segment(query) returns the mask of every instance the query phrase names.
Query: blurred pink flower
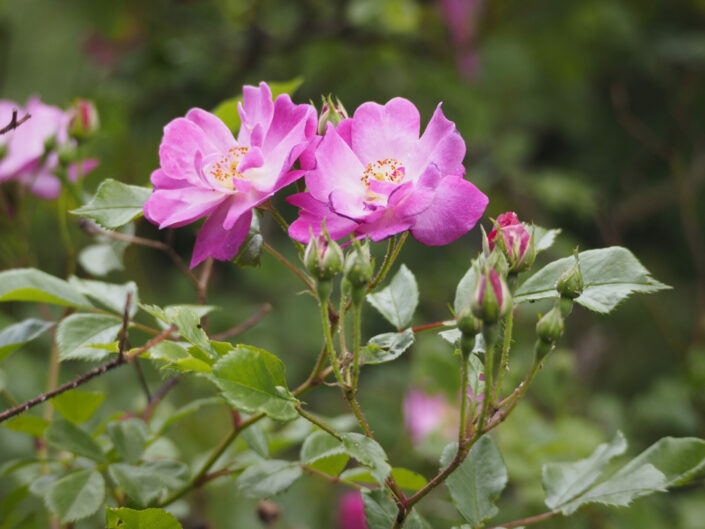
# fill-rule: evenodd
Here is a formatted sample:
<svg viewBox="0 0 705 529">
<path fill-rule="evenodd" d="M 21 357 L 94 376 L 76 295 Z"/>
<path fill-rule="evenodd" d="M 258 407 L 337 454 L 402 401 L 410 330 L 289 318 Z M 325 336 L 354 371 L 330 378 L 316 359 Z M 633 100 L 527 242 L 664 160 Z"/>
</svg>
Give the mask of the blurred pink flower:
<svg viewBox="0 0 705 529">
<path fill-rule="evenodd" d="M 329 234 L 336 240 L 349 235 L 361 238 L 367 235 L 376 242 L 408 230 L 418 241 L 428 245 L 442 245 L 450 243 L 471 229 L 485 210 L 488 198 L 464 177 L 465 170 L 462 164 L 466 149 L 465 143 L 453 123 L 444 116 L 439 104 L 421 138 L 419 112 L 411 102 L 402 98 L 394 98 L 385 105 L 369 102 L 360 106 L 351 118 L 341 121 L 336 127 L 329 123 L 324 136 L 315 149 L 315 166 L 309 161 L 305 167 L 314 167 L 306 173 L 307 192 L 290 196 L 288 202 L 301 208 L 298 219 L 290 226 L 289 234 L 299 242 L 308 242 L 311 228 L 317 236 L 324 218 Z"/>
<path fill-rule="evenodd" d="M 406 395 L 403 402 L 404 420 L 406 428 L 410 435 L 414 443 L 419 443 L 430 434 L 435 431 L 445 428 L 448 423 L 449 415 L 452 415 L 452 407 L 443 395 L 430 395 L 417 389 L 412 389 Z"/>
<path fill-rule="evenodd" d="M 363 497 L 359 491 L 351 491 L 342 496 L 339 502 L 338 519 L 338 524 L 340 529 L 368 529 L 364 507 Z"/>
<path fill-rule="evenodd" d="M 55 148 L 74 141 L 69 139 L 68 128 L 71 115 L 58 107 L 46 105 L 36 97 L 31 97 L 24 107 L 7 100 L 0 100 L 0 128 L 10 122 L 14 110 L 18 111 L 19 119 L 28 113 L 31 117 L 15 129 L 0 136 L 0 182 L 17 181 L 26 186 L 30 192 L 44 199 L 56 199 L 61 191 L 61 182 L 54 172 L 60 163 Z M 86 160 L 81 162 L 83 175 L 97 166 L 97 160 Z M 78 170 L 76 163 L 68 167 L 68 178 L 73 181 L 77 180 Z"/>
<path fill-rule="evenodd" d="M 287 94 L 279 95 L 274 103 L 269 85 L 262 83 L 258 87 L 248 86 L 243 87 L 243 101 L 237 106 L 242 122 L 237 141 L 225 124 L 216 116 L 202 109 L 194 108 L 187 113 L 185 118 L 176 118 L 166 125 L 159 152 L 161 167 L 150 175 L 155 190 L 144 206 L 145 216 L 161 228 L 183 226 L 204 217 L 208 217 L 198 234 L 191 261 L 191 268 L 209 257 L 226 261 L 234 257 L 248 234 L 252 217 L 252 209 L 265 201 L 279 190 L 302 176 L 304 171 L 291 171 L 293 164 L 308 145 L 316 130 L 316 110 L 309 104 L 295 105 Z"/>
<path fill-rule="evenodd" d="M 458 54 L 457 64 L 460 71 L 464 76 L 471 78 L 475 76 L 479 69 L 479 60 L 475 45 L 477 26 L 477 21 L 484 5 L 485 0 L 439 0 L 443 16 Z"/>
</svg>

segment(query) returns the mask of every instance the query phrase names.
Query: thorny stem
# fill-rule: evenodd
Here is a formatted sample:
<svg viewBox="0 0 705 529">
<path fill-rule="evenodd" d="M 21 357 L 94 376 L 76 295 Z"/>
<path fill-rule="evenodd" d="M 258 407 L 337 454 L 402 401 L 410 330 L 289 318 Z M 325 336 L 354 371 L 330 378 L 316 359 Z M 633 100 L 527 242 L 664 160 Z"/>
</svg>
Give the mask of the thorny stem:
<svg viewBox="0 0 705 529">
<path fill-rule="evenodd" d="M 486 418 L 488 409 L 490 405 L 493 379 L 494 355 L 495 341 L 491 336 L 488 341 L 486 339 L 487 347 L 485 355 L 485 363 L 484 367 L 485 381 L 485 395 L 479 419 L 475 437 L 479 437 L 482 433 Z M 485 329 L 485 335 L 492 333 L 491 329 L 488 334 L 486 326 Z"/>
<path fill-rule="evenodd" d="M 487 529 L 502 529 L 500 528 L 510 529 L 515 527 L 519 527 L 536 523 L 549 519 L 556 516 L 560 514 L 560 512 L 552 511 L 548 511 L 543 513 L 520 519 L 509 522 L 504 523 L 486 528 Z"/>
<path fill-rule="evenodd" d="M 312 475 L 315 475 L 323 478 L 332 483 L 338 483 L 346 485 L 359 490 L 361 489 L 361 486 L 354 482 L 345 479 L 341 479 L 340 477 L 327 474 L 316 469 L 308 465 L 303 464 L 299 466 L 305 471 Z"/>
<path fill-rule="evenodd" d="M 73 389 L 106 372 L 122 365 L 127 364 L 148 350 L 169 337 L 177 328 L 172 325 L 167 329 L 141 347 L 122 357 L 118 356 L 115 360 L 102 365 L 53 390 L 37 396 L 13 408 L 6 410 L 0 414 L 0 423 L 52 398 L 66 391 Z"/>
<path fill-rule="evenodd" d="M 339 441 L 342 441 L 342 437 L 329 425 L 322 420 L 307 412 L 300 405 L 296 405 L 296 410 L 302 417 L 326 432 L 335 438 Z"/>
<path fill-rule="evenodd" d="M 341 358 L 346 359 L 347 355 L 347 343 L 345 331 L 345 321 L 346 309 L 348 301 L 344 287 L 342 287 L 341 292 L 339 308 L 338 330 L 340 347 Z M 350 369 L 345 367 L 346 362 L 344 362 L 345 377 L 346 383 L 349 387 L 352 383 Z"/>
<path fill-rule="evenodd" d="M 458 437 L 458 441 L 459 447 L 464 441 L 466 437 L 467 418 L 466 420 L 468 399 L 467 395 L 468 377 L 468 354 L 464 351 L 461 355 L 461 372 L 460 395 L 460 413 Z"/>
</svg>

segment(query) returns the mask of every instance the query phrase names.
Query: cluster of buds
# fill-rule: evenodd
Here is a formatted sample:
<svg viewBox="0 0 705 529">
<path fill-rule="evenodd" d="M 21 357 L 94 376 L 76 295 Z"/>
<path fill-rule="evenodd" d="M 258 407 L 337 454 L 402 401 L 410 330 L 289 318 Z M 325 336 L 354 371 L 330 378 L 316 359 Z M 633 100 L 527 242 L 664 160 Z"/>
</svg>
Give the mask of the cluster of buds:
<svg viewBox="0 0 705 529">
<path fill-rule="evenodd" d="M 323 135 L 325 134 L 327 123 L 329 122 L 336 126 L 343 120 L 349 117 L 349 116 L 344 106 L 337 97 L 334 103 L 330 94 L 326 97 L 323 97 L 323 104 L 319 115 L 318 126 L 318 134 Z"/>
<path fill-rule="evenodd" d="M 494 228 L 487 237 L 488 248 L 491 253 L 498 246 L 507 261 L 509 273 L 517 274 L 530 268 L 534 261 L 536 252 L 535 250 L 533 230 L 530 234 L 524 223 L 520 221 L 514 212 L 508 212 L 498 216 Z"/>
</svg>

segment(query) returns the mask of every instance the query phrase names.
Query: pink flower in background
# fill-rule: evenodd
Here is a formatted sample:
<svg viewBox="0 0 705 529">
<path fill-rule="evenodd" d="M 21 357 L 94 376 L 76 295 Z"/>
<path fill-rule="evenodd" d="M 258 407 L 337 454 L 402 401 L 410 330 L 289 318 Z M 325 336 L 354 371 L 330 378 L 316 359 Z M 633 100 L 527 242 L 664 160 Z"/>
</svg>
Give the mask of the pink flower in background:
<svg viewBox="0 0 705 529">
<path fill-rule="evenodd" d="M 220 260 L 230 260 L 235 256 L 248 233 L 252 217 L 252 209 L 303 175 L 303 171 L 291 171 L 293 164 L 307 146 L 317 130 L 315 110 L 311 105 L 295 105 L 287 94 L 281 94 L 273 103 L 271 91 L 267 84 L 261 83 L 259 87 L 247 86 L 243 87 L 243 102 L 237 106 L 242 122 L 237 141 L 225 124 L 213 114 L 197 108 L 190 110 L 184 118 L 176 118 L 166 125 L 159 152 L 161 167 L 150 175 L 155 190 L 144 206 L 145 216 L 161 228 L 183 226 L 204 217 L 208 217 L 198 234 L 191 262 L 191 268 L 210 257 Z"/>
<path fill-rule="evenodd" d="M 435 431 L 446 430 L 450 423 L 449 419 L 453 414 L 453 410 L 451 405 L 443 395 L 430 395 L 417 389 L 412 389 L 406 395 L 403 402 L 404 422 L 413 442 L 417 444 L 425 439 L 427 436 Z"/>
<path fill-rule="evenodd" d="M 14 109 L 18 111 L 19 119 L 28 113 L 31 117 L 15 129 L 0 136 L 0 162 L 0 182 L 17 181 L 26 186 L 30 192 L 44 199 L 56 199 L 61 191 L 61 182 L 54 172 L 59 164 L 58 155 L 54 149 L 47 150 L 47 145 L 60 146 L 74 141 L 69 139 L 68 128 L 71 115 L 58 107 L 46 105 L 36 97 L 31 97 L 24 108 L 9 100 L 0 100 L 0 128 L 10 123 Z M 97 166 L 97 161 L 93 160 L 81 161 L 84 174 Z M 74 182 L 78 176 L 78 167 L 73 163 L 68 169 L 68 178 Z"/>
<path fill-rule="evenodd" d="M 335 240 L 350 235 L 361 238 L 367 235 L 376 242 L 408 230 L 417 240 L 428 245 L 442 245 L 450 243 L 471 229 L 483 213 L 488 201 L 487 197 L 471 183 L 463 178 L 465 172 L 462 163 L 465 153 L 465 143 L 452 122 L 446 119 L 439 105 L 421 138 L 419 112 L 411 102 L 402 98 L 394 98 L 385 105 L 369 102 L 362 105 L 355 111 L 353 118 L 343 120 L 337 127 L 328 124 L 325 134 L 315 150 L 315 166 L 305 174 L 308 192 L 290 196 L 288 202 L 301 208 L 298 219 L 290 226 L 289 234 L 299 242 L 309 242 L 309 228 L 317 235 L 324 217 L 327 229 Z"/>
<path fill-rule="evenodd" d="M 340 529 L 368 529 L 364 507 L 363 499 L 359 491 L 353 491 L 345 494 L 340 500 L 338 514 L 338 524 Z"/>
<path fill-rule="evenodd" d="M 484 5 L 484 0 L 439 0 L 445 21 L 458 54 L 458 68 L 462 74 L 469 78 L 474 77 L 478 72 L 480 63 L 475 46 L 477 27 L 477 21 Z"/>
</svg>

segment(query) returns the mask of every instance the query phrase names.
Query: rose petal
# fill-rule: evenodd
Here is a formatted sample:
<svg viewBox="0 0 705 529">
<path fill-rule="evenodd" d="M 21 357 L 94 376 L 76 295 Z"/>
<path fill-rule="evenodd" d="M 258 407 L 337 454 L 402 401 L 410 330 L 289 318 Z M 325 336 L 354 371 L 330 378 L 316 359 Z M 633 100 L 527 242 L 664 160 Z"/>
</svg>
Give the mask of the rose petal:
<svg viewBox="0 0 705 529">
<path fill-rule="evenodd" d="M 252 211 L 248 211 L 238 218 L 231 228 L 226 230 L 222 225 L 230 205 L 227 201 L 213 211 L 203 225 L 197 237 L 190 265 L 192 269 L 208 257 L 223 261 L 230 261 L 235 257 L 248 234 L 252 219 Z"/>
</svg>

